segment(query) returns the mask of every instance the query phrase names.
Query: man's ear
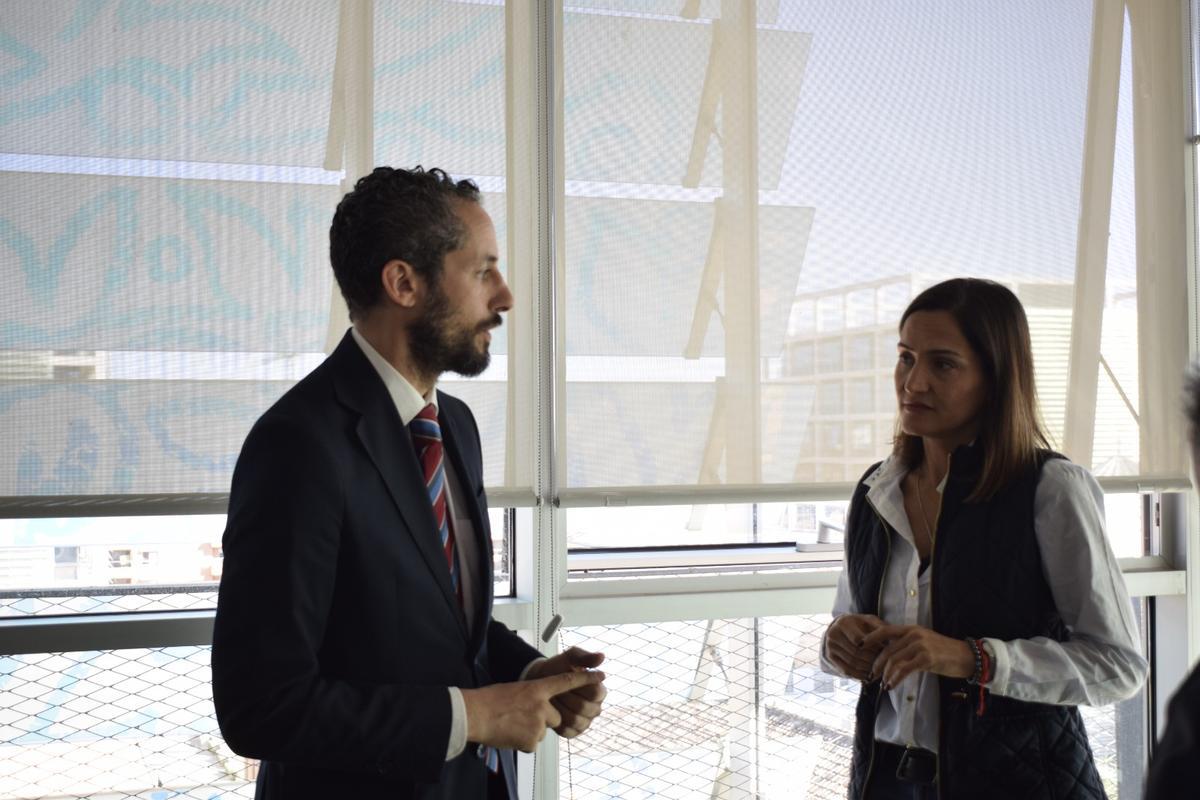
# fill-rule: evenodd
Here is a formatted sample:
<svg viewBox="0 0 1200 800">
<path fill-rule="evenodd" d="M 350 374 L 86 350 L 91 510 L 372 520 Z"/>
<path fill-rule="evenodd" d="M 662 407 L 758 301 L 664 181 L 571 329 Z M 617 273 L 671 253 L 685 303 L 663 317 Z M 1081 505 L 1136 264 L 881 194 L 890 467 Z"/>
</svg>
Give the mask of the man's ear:
<svg viewBox="0 0 1200 800">
<path fill-rule="evenodd" d="M 420 298 L 424 291 L 424 282 L 421 277 L 408 262 L 396 258 L 387 262 L 381 270 L 380 277 L 385 297 L 391 302 L 403 308 L 414 308 L 418 303 Z"/>
</svg>

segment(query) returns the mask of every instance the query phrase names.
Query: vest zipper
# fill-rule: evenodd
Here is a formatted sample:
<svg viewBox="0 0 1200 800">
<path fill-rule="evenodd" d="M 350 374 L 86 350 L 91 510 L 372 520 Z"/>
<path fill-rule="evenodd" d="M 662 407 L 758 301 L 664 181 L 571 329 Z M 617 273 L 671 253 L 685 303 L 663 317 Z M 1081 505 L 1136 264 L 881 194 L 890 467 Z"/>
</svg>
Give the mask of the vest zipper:
<svg viewBox="0 0 1200 800">
<path fill-rule="evenodd" d="M 944 490 L 940 493 L 938 508 L 933 527 L 933 537 L 930 543 L 930 568 L 929 582 L 931 629 L 933 628 L 934 598 L 934 593 L 936 585 L 936 573 L 935 554 L 936 544 L 939 534 L 940 517 L 943 508 Z M 942 732 L 942 715 L 940 689 L 941 676 L 936 676 L 939 692 L 939 706 L 937 734 L 938 751 L 936 755 L 935 788 L 937 799 L 942 800 L 942 778 L 941 774 L 942 760 L 941 756 Z M 950 473 L 952 454 L 947 456 L 947 479 Z"/>
<path fill-rule="evenodd" d="M 890 564 L 890 558 L 892 553 L 891 542 L 891 529 L 865 493 L 863 499 L 876 516 L 885 534 L 886 553 L 877 593 L 876 616 L 880 615 L 882 607 L 883 592 L 887 569 Z M 870 731 L 871 739 L 871 751 L 866 774 L 863 784 L 863 798 L 868 797 L 869 782 L 872 776 L 876 749 L 875 745 L 874 730 Z M 879 706 L 882 699 L 883 691 L 881 686 L 877 694 L 873 719 L 877 719 Z"/>
</svg>

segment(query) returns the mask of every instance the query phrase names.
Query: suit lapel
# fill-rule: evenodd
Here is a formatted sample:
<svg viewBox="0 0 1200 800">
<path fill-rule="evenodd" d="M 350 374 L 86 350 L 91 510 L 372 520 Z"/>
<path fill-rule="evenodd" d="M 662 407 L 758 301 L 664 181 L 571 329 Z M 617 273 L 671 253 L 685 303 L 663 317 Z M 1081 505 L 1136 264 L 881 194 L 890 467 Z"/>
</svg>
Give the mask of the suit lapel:
<svg viewBox="0 0 1200 800">
<path fill-rule="evenodd" d="M 494 585 L 491 543 L 488 538 L 485 516 L 486 508 L 482 508 L 476 500 L 481 487 L 476 475 L 480 470 L 479 455 L 475 454 L 474 463 L 468 465 L 463 453 L 466 443 L 470 442 L 458 415 L 449 411 L 442 395 L 439 391 L 439 423 L 442 429 L 445 453 L 456 473 L 464 497 L 455 497 L 456 502 L 470 516 L 474 533 L 474 543 L 480 567 L 479 585 L 475 594 L 475 632 L 476 646 L 480 644 L 490 618 Z"/>
<path fill-rule="evenodd" d="M 458 620 L 463 636 L 467 636 L 466 624 L 453 588 L 421 469 L 408 430 L 402 423 L 381 379 L 351 336 L 347 334 L 331 358 L 338 359 L 340 368 L 337 373 L 336 390 L 343 403 L 361 413 L 356 434 L 380 474 L 414 544 L 435 579 L 445 600 Z"/>
</svg>

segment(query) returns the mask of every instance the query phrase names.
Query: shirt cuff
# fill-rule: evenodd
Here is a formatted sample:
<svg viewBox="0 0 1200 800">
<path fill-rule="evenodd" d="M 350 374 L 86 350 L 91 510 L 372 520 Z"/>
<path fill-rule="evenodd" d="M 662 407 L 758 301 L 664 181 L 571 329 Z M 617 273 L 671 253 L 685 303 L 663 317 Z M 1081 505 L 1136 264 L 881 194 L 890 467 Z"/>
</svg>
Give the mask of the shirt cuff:
<svg viewBox="0 0 1200 800">
<path fill-rule="evenodd" d="M 531 668 L 538 664 L 548 660 L 546 657 L 540 657 L 532 660 L 524 667 L 517 680 L 525 680 L 527 675 Z"/>
<path fill-rule="evenodd" d="M 450 733 L 447 748 L 446 761 L 452 760 L 462 754 L 466 747 L 467 741 L 467 730 L 466 707 L 461 690 L 456 687 L 448 687 L 451 709 L 451 720 Z"/>
<path fill-rule="evenodd" d="M 988 690 L 998 695 L 1005 695 L 1011 674 L 1011 662 L 1007 644 L 1000 640 L 985 637 L 983 644 L 991 659 L 992 673 L 991 678 L 985 686 Z"/>
</svg>

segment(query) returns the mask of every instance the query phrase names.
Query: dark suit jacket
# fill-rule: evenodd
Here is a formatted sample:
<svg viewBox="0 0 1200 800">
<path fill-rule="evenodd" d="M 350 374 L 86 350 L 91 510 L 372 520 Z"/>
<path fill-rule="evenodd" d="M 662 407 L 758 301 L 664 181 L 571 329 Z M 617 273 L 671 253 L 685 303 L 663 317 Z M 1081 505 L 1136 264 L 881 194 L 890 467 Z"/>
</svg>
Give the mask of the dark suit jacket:
<svg viewBox="0 0 1200 800">
<path fill-rule="evenodd" d="M 1155 750 L 1148 769 L 1145 800 L 1172 800 L 1176 798 L 1195 797 L 1200 791 L 1200 708 L 1200 668 L 1195 668 L 1170 700 L 1167 713 L 1167 726 Z"/>
<path fill-rule="evenodd" d="M 213 697 L 222 734 L 235 753 L 261 759 L 258 798 L 485 798 L 486 771 L 472 745 L 451 763 L 445 760 L 451 717 L 447 686 L 467 688 L 515 679 L 538 652 L 492 617 L 491 551 L 478 431 L 471 412 L 460 400 L 438 393 L 445 455 L 455 469 L 465 496 L 454 498 L 473 518 L 483 575 L 472 636 L 455 597 L 413 444 L 379 375 L 348 333 L 334 353 L 266 412 L 249 432 L 234 471 L 224 543 L 224 563 L 212 648 Z M 512 792 L 512 754 L 501 753 Z"/>
</svg>

